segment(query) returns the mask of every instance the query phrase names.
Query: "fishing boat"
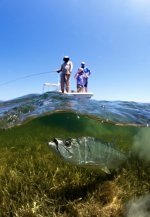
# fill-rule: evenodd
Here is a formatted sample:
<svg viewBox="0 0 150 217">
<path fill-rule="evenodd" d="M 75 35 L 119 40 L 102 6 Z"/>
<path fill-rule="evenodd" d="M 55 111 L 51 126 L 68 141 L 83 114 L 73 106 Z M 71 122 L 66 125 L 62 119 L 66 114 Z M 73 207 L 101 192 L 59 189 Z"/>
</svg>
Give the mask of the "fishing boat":
<svg viewBox="0 0 150 217">
<path fill-rule="evenodd" d="M 93 95 L 93 93 L 91 92 L 77 92 L 73 90 L 70 92 L 66 92 L 62 93 L 60 89 L 60 84 L 59 81 L 56 85 L 56 83 L 44 83 L 43 86 L 43 93 L 46 92 L 56 93 L 62 96 L 68 97 L 81 98 L 86 98 L 90 99 Z M 56 89 L 51 89 L 54 88 Z"/>
</svg>

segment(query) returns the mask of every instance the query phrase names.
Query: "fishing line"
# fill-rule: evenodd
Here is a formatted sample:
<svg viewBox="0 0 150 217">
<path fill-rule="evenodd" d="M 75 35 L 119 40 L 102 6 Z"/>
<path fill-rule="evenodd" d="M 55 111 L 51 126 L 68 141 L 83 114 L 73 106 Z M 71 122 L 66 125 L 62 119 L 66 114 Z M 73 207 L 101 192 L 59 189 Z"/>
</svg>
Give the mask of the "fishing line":
<svg viewBox="0 0 150 217">
<path fill-rule="evenodd" d="M 54 73 L 56 73 L 56 71 L 53 71 L 49 72 L 36 73 L 21 77 L 11 80 L 8 81 L 0 84 L 0 86 L 2 86 L 15 82 L 19 80 L 21 80 L 35 76 L 41 75 L 44 74 L 49 74 L 47 73 L 51 74 L 53 72 Z"/>
</svg>

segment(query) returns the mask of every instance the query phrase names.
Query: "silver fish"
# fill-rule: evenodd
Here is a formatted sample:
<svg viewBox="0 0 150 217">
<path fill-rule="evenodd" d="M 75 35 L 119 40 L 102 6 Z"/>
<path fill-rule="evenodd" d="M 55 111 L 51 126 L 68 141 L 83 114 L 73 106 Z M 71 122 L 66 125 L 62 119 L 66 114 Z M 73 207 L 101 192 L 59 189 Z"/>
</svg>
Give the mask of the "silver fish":
<svg viewBox="0 0 150 217">
<path fill-rule="evenodd" d="M 127 160 L 127 157 L 121 152 L 113 148 L 110 144 L 106 144 L 101 141 L 101 140 L 91 137 L 83 137 L 79 138 L 69 139 L 63 140 L 65 139 L 56 138 L 48 143 L 50 147 L 66 160 L 76 165 L 84 166 L 86 167 L 99 168 L 105 172 L 110 174 L 110 170 L 119 168 L 121 164 Z"/>
</svg>

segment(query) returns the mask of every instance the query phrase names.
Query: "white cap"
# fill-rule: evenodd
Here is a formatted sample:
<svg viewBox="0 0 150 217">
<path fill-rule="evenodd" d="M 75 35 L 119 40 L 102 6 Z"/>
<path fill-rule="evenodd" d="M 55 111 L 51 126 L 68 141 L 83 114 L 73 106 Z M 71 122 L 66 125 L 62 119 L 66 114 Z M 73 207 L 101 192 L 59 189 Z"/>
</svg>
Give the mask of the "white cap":
<svg viewBox="0 0 150 217">
<path fill-rule="evenodd" d="M 85 62 L 81 62 L 82 65 L 85 65 Z"/>
<path fill-rule="evenodd" d="M 70 57 L 69 59 L 69 56 L 64 56 L 63 59 L 63 61 L 66 61 L 64 62 L 69 61 Z"/>
</svg>

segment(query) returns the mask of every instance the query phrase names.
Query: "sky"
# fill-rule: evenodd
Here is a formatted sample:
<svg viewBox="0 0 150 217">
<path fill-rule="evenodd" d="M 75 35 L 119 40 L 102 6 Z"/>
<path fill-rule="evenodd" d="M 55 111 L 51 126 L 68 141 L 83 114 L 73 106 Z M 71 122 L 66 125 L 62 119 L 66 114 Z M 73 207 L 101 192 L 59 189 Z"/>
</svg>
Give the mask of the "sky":
<svg viewBox="0 0 150 217">
<path fill-rule="evenodd" d="M 64 56 L 68 55 L 73 63 L 74 68 L 71 77 L 71 90 L 76 90 L 76 82 L 74 75 L 79 67 L 81 62 L 84 61 L 91 71 L 91 75 L 89 79 L 89 91 L 94 93 L 94 99 L 101 100 L 116 100 L 142 102 L 150 102 L 150 75 L 149 71 L 150 67 L 150 0 L 54 0 L 28 0 L 24 1 L 16 0 L 0 0 L 0 92 L 0 100 L 7 100 L 34 93 L 42 94 L 43 85 L 45 82 L 52 83 L 57 83 L 58 79 L 58 74 L 54 70 L 60 68 Z"/>
</svg>

